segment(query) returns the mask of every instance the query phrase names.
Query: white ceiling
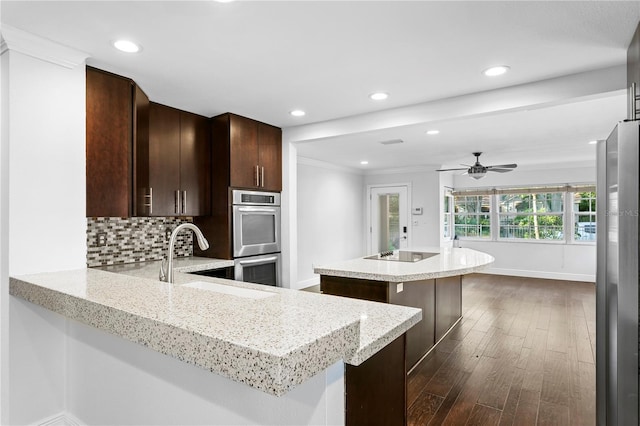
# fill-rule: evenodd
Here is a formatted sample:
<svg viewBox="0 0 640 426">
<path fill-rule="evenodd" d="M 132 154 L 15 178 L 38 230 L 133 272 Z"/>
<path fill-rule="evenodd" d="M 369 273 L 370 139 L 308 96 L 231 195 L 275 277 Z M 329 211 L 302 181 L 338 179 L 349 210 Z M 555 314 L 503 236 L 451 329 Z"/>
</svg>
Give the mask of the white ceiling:
<svg viewBox="0 0 640 426">
<path fill-rule="evenodd" d="M 1 1 L 1 22 L 89 53 L 89 64 L 133 78 L 154 101 L 209 116 L 229 111 L 287 128 L 439 100 L 624 64 L 627 46 L 640 19 L 640 1 L 533 2 L 333 1 L 320 2 L 300 1 L 239 1 L 224 4 L 211 1 L 106 1 L 36 1 Z M 593 150 L 585 141 L 604 138 L 625 112 L 624 94 L 617 94 L 534 110 L 491 114 L 439 123 L 440 136 L 427 138 L 418 124 L 334 137 L 299 144 L 299 155 L 355 168 L 366 157 L 370 169 L 465 163 L 472 161 L 471 151 L 484 150 L 483 163 L 516 162 L 520 164 L 593 160 Z M 109 42 L 124 36 L 142 44 L 143 52 L 132 56 L 115 51 Z M 500 78 L 488 79 L 480 71 L 494 64 L 509 64 L 512 72 Z M 389 100 L 374 103 L 367 95 L 378 90 L 390 92 Z M 308 112 L 304 118 L 293 118 L 287 112 L 298 107 Z M 406 143 L 383 147 L 378 141 L 400 138 Z"/>
</svg>

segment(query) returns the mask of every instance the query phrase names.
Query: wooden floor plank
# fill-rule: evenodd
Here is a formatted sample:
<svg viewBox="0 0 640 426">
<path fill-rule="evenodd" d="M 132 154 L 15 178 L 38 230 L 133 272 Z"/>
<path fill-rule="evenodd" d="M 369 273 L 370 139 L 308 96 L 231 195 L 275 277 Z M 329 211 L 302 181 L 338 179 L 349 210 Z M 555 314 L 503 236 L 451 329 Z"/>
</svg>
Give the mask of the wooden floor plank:
<svg viewBox="0 0 640 426">
<path fill-rule="evenodd" d="M 515 415 L 519 400 L 525 373 L 524 369 L 515 368 L 512 381 L 510 385 L 508 396 L 502 411 L 500 421 L 500 426 L 509 426 L 515 424 Z"/>
<path fill-rule="evenodd" d="M 408 425 L 472 424 L 529 425 L 543 424 L 572 425 L 595 425 L 595 287 L 593 283 L 582 283 L 478 274 L 463 277 L 463 318 L 444 340 L 442 345 L 425 358 L 408 377 Z"/>
<path fill-rule="evenodd" d="M 569 424 L 569 410 L 567 406 L 555 404 L 543 401 L 540 401 L 539 415 L 537 424 L 540 426 L 548 425 L 559 426 Z"/>
<path fill-rule="evenodd" d="M 445 398 L 425 392 L 420 395 L 417 403 L 413 404 L 408 411 L 408 426 L 422 426 L 428 424 L 442 403 Z"/>
<path fill-rule="evenodd" d="M 568 406 L 568 401 L 570 389 L 569 384 L 569 363 L 567 359 L 567 355 L 563 353 L 552 351 L 547 351 L 544 366 L 543 380 L 540 398 L 542 401 L 557 405 Z"/>
<path fill-rule="evenodd" d="M 500 420 L 501 415 L 501 411 L 493 408 L 477 404 L 473 408 L 473 409 L 469 418 L 466 424 L 468 426 L 483 426 L 498 425 Z"/>
</svg>

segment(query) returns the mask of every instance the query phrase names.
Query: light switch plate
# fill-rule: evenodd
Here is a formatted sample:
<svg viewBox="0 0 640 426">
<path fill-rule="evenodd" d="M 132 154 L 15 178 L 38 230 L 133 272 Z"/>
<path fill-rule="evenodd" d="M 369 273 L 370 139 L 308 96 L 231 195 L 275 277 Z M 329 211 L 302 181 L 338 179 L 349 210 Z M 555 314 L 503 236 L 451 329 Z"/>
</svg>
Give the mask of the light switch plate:
<svg viewBox="0 0 640 426">
<path fill-rule="evenodd" d="M 396 287 L 396 292 L 399 293 L 403 291 L 403 283 L 398 283 Z"/>
</svg>

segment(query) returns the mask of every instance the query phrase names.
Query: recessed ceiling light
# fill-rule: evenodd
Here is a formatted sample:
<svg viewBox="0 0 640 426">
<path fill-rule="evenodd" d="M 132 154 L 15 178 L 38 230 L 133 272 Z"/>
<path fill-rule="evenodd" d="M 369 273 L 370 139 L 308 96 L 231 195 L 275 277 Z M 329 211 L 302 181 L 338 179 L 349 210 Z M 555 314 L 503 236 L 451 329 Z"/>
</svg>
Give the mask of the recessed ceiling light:
<svg viewBox="0 0 640 426">
<path fill-rule="evenodd" d="M 499 65 L 501 66 L 497 66 L 491 67 L 483 71 L 483 74 L 490 77 L 499 76 L 504 74 L 511 69 L 509 68 L 511 67 L 504 65 Z"/>
<path fill-rule="evenodd" d="M 365 160 L 364 160 L 360 162 L 361 165 L 365 165 L 369 164 L 369 162 Z"/>
<path fill-rule="evenodd" d="M 373 100 L 384 100 L 388 98 L 389 97 L 388 93 L 382 92 L 377 92 L 369 95 L 369 97 Z"/>
<path fill-rule="evenodd" d="M 300 117 L 305 115 L 306 114 L 305 111 L 301 110 L 292 110 L 291 112 L 290 110 L 290 115 L 297 117 Z"/>
<path fill-rule="evenodd" d="M 431 130 L 429 130 L 425 133 L 428 135 L 436 135 L 440 133 L 440 131 L 435 129 Z"/>
<path fill-rule="evenodd" d="M 588 143 L 593 145 L 598 143 L 598 141 L 596 140 L 591 140 L 593 141 L 589 141 Z"/>
<path fill-rule="evenodd" d="M 140 51 L 141 51 L 141 46 L 131 41 L 122 39 L 121 40 L 117 40 L 113 42 L 113 46 L 117 49 L 123 52 L 128 53 L 136 53 Z"/>
</svg>

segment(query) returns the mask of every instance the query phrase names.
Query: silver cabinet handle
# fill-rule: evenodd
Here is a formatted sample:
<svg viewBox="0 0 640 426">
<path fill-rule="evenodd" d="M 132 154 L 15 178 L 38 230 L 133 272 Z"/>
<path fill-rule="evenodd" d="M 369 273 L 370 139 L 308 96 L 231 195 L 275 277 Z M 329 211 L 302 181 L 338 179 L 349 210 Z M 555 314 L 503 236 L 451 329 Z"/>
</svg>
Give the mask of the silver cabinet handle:
<svg viewBox="0 0 640 426">
<path fill-rule="evenodd" d="M 264 167 L 261 167 L 261 185 L 262 187 L 266 186 L 264 184 Z"/>
<path fill-rule="evenodd" d="M 256 181 L 256 186 L 260 186 L 259 168 L 259 165 L 256 165 L 256 171 L 255 175 Z"/>
<path fill-rule="evenodd" d="M 149 194 L 144 194 L 143 197 L 146 202 L 143 203 L 143 207 L 147 207 L 148 209 L 148 214 L 150 215 L 152 214 L 153 198 L 153 191 L 151 187 L 150 186 L 148 193 Z"/>
<path fill-rule="evenodd" d="M 182 213 L 185 214 L 186 214 L 186 204 L 187 192 L 188 191 L 184 190 L 182 192 Z"/>
<path fill-rule="evenodd" d="M 174 194 L 175 199 L 174 200 L 174 212 L 177 216 L 180 212 L 180 191 L 178 190 L 176 190 Z"/>
</svg>

